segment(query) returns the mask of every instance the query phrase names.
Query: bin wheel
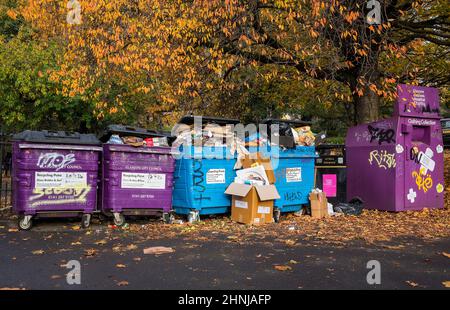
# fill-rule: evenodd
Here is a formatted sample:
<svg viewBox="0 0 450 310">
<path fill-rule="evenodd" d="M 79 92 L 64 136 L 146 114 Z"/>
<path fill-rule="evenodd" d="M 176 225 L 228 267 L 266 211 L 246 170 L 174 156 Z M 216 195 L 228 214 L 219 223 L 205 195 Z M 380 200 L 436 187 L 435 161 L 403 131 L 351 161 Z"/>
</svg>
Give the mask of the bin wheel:
<svg viewBox="0 0 450 310">
<path fill-rule="evenodd" d="M 274 212 L 274 219 L 275 223 L 279 223 L 281 215 L 281 211 L 279 209 L 275 209 Z"/>
<path fill-rule="evenodd" d="M 125 223 L 125 218 L 123 214 L 121 213 L 114 213 L 114 224 L 117 226 L 123 226 Z"/>
<path fill-rule="evenodd" d="M 163 221 L 167 224 L 171 224 L 174 222 L 174 218 L 175 219 L 173 214 L 171 213 L 164 213 L 163 216 Z"/>
<path fill-rule="evenodd" d="M 190 213 L 189 211 L 188 217 L 187 219 L 189 223 L 194 223 L 192 222 L 198 221 L 200 220 L 198 211 L 191 211 Z"/>
<path fill-rule="evenodd" d="M 83 214 L 81 221 L 81 227 L 84 229 L 88 228 L 90 226 L 90 222 L 91 216 L 90 214 Z"/>
<path fill-rule="evenodd" d="M 20 216 L 20 217 L 18 221 L 18 225 L 21 230 L 30 230 L 32 226 L 32 220 L 31 216 Z"/>
</svg>

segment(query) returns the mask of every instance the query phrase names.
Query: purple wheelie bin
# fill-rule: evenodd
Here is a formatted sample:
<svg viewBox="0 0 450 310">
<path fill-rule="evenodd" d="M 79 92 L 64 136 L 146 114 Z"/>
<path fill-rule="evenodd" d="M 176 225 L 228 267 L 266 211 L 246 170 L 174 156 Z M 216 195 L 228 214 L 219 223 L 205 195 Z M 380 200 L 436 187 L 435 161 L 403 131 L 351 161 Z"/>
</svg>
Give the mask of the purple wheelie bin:
<svg viewBox="0 0 450 310">
<path fill-rule="evenodd" d="M 444 208 L 444 175 L 443 138 L 440 123 L 438 90 L 434 88 L 406 85 L 397 86 L 398 98 L 394 108 L 394 117 L 372 123 L 357 126 L 349 129 L 346 140 L 347 160 L 347 199 L 358 198 L 363 201 L 365 208 L 392 211 L 420 210 L 424 208 Z"/>
<path fill-rule="evenodd" d="M 172 156 L 170 147 L 151 147 L 143 146 L 137 147 L 124 144 L 111 144 L 106 142 L 103 146 L 103 162 L 102 209 L 103 213 L 113 217 L 115 226 L 124 226 L 126 215 L 146 215 L 161 216 L 166 223 L 173 222 L 172 202 L 173 176 L 175 161 Z M 145 129 L 119 125 L 111 125 L 106 129 L 106 133 L 100 140 L 108 142 L 110 135 L 141 137 L 139 138 L 161 137 L 161 135 Z"/>
<path fill-rule="evenodd" d="M 94 135 L 88 134 L 71 133 L 60 131 L 25 131 L 14 136 L 13 141 L 13 209 L 19 216 L 19 229 L 28 230 L 32 227 L 32 219 L 38 217 L 71 217 L 82 216 L 82 227 L 86 229 L 90 224 L 91 214 L 96 210 L 99 164 L 101 150 L 100 142 Z"/>
</svg>

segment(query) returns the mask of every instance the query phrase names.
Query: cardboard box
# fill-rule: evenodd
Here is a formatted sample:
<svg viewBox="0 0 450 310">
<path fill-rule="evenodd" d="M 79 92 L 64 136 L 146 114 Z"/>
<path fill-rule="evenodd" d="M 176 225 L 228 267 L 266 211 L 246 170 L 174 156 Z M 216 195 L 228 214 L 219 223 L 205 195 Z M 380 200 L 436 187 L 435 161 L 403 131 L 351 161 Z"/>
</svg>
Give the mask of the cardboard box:
<svg viewBox="0 0 450 310">
<path fill-rule="evenodd" d="M 254 154 L 246 155 L 242 160 L 242 164 L 243 168 L 251 168 L 254 164 L 258 164 L 263 166 L 266 172 L 266 174 L 270 184 L 274 184 L 276 180 L 274 172 L 271 163 L 270 158 L 266 158 L 262 157 L 261 153 L 252 153 Z"/>
<path fill-rule="evenodd" d="M 232 195 L 231 219 L 236 222 L 253 225 L 260 225 L 273 222 L 273 209 L 274 199 L 279 199 L 280 197 L 276 188 L 274 185 L 265 185 L 263 186 L 232 183 L 224 193 Z"/>
<path fill-rule="evenodd" d="M 315 192 L 311 193 L 309 197 L 311 202 L 311 216 L 314 218 L 320 218 L 327 217 L 329 216 L 328 209 L 328 203 L 325 192 L 313 193 Z"/>
</svg>

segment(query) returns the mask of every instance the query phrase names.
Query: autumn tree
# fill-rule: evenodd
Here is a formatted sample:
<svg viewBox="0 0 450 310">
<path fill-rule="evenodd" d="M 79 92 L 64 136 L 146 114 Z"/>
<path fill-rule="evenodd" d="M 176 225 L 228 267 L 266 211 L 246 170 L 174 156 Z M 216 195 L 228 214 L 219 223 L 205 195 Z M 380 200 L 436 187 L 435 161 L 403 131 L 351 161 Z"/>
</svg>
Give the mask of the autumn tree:
<svg viewBox="0 0 450 310">
<path fill-rule="evenodd" d="M 320 83 L 336 82 L 343 85 L 342 91 L 333 94 L 337 99 L 351 103 L 355 124 L 378 119 L 382 99 L 394 100 L 394 85 L 399 82 L 430 83 L 435 86 L 448 85 L 448 69 L 441 77 L 427 80 L 418 74 L 420 65 L 406 61 L 412 52 L 431 45 L 447 51 L 449 44 L 449 13 L 447 1 L 443 0 L 253 0 L 197 1 L 167 0 L 121 0 L 109 1 L 71 0 L 69 8 L 66 1 L 44 0 L 24 0 L 20 15 L 31 22 L 42 38 L 58 38 L 66 47 L 65 57 L 59 69 L 51 73 L 54 79 L 63 81 L 65 93 L 72 96 L 79 94 L 98 102 L 98 108 L 106 113 L 113 113 L 123 108 L 122 96 L 136 96 L 146 98 L 147 112 L 190 111 L 208 107 L 210 98 L 218 93 L 225 94 L 246 85 L 246 82 L 235 78 L 244 69 L 250 69 L 267 81 L 274 79 L 295 81 L 313 89 Z M 73 14 L 74 3 L 82 8 L 79 22 L 70 22 L 69 14 Z M 114 97 L 104 95 L 118 83 L 125 86 L 122 93 L 116 93 Z"/>
</svg>

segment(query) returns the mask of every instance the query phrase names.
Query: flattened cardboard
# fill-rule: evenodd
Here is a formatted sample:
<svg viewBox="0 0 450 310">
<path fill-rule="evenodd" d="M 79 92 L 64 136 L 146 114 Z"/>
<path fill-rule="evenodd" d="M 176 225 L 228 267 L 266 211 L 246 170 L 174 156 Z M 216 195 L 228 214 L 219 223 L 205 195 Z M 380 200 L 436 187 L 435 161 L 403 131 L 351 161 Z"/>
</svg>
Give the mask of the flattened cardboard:
<svg viewBox="0 0 450 310">
<path fill-rule="evenodd" d="M 236 196 L 243 197 L 247 196 L 247 195 L 252 188 L 252 186 L 251 185 L 236 183 L 231 183 L 227 189 L 226 188 L 225 194 L 233 195 Z"/>
<path fill-rule="evenodd" d="M 261 153 L 256 153 L 256 157 L 254 153 L 253 154 L 247 155 L 241 160 L 243 168 L 249 168 L 255 163 L 259 164 L 263 166 L 265 170 L 270 184 L 274 184 L 276 180 L 272 165 L 271 164 L 270 158 L 266 157 L 266 158 L 262 157 Z"/>
<path fill-rule="evenodd" d="M 266 185 L 264 186 L 256 185 L 254 186 L 258 194 L 260 202 L 261 201 L 265 201 L 269 200 L 280 199 L 280 196 L 275 186 L 273 185 Z"/>
</svg>

